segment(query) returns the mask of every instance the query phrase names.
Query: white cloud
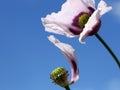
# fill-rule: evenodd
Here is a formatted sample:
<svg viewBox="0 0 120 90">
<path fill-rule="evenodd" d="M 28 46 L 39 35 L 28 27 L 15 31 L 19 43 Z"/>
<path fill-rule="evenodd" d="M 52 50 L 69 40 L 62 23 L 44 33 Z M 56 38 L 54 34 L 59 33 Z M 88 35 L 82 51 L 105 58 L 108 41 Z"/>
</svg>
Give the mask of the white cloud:
<svg viewBox="0 0 120 90">
<path fill-rule="evenodd" d="M 72 90 L 120 90 L 120 78 L 115 78 L 111 80 L 106 82 L 104 86 L 103 84 L 103 87 L 95 88 L 94 86 L 93 88 L 85 87 L 86 88 L 76 87 L 72 88 Z"/>
<path fill-rule="evenodd" d="M 118 2 L 113 3 L 112 8 L 113 6 L 113 10 L 112 10 L 115 15 L 120 18 L 120 1 Z"/>
<path fill-rule="evenodd" d="M 107 90 L 120 90 L 120 79 L 113 79 L 113 80 L 109 82 L 107 86 Z"/>
</svg>

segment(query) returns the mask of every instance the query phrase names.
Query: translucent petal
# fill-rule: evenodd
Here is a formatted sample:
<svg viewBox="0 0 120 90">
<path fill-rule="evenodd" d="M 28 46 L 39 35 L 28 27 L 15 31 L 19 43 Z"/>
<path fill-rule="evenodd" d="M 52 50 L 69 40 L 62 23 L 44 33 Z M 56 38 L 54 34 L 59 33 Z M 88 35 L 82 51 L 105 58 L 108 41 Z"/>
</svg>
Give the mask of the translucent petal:
<svg viewBox="0 0 120 90">
<path fill-rule="evenodd" d="M 83 0 L 87 5 L 95 9 L 95 0 Z"/>
<path fill-rule="evenodd" d="M 91 32 L 95 34 L 97 32 L 96 29 L 94 29 L 97 24 L 100 23 L 100 12 L 101 11 L 98 10 L 94 11 L 94 12 L 91 16 L 88 21 L 85 25 L 85 27 L 80 35 L 79 39 L 80 43 L 85 44 L 85 42 L 83 40 L 87 37 L 91 35 Z M 95 30 L 95 31 L 94 32 L 94 30 Z"/>
<path fill-rule="evenodd" d="M 56 22 L 52 20 L 49 20 L 45 18 L 41 18 L 42 22 L 45 27 L 45 31 L 50 32 L 57 34 L 65 35 L 66 36 L 71 38 L 77 36 L 71 32 L 70 29 L 70 28 L 74 30 L 75 31 L 80 31 L 79 28 L 71 25 L 64 24 L 60 22 Z"/>
<path fill-rule="evenodd" d="M 67 0 L 62 6 L 61 11 L 57 12 L 58 13 L 53 13 L 49 15 L 48 14 L 45 18 L 41 18 L 42 22 L 45 27 L 45 29 L 46 31 L 58 34 L 64 35 L 70 37 L 76 36 L 69 30 L 72 26 L 72 30 L 74 27 L 74 30 L 78 30 L 78 28 L 73 26 L 72 25 L 73 20 L 75 17 L 76 16 L 80 13 L 83 12 L 89 12 L 90 10 L 88 8 L 88 3 L 87 5 L 84 1 L 83 3 L 83 0 L 74 0 L 76 1 L 71 0 Z"/>
<path fill-rule="evenodd" d="M 107 3 L 103 0 L 101 0 L 98 5 L 98 9 L 100 10 L 100 14 L 101 16 L 106 13 L 110 11 L 111 9 L 112 11 L 112 7 L 111 6 L 107 6 Z"/>
<path fill-rule="evenodd" d="M 47 38 L 56 46 L 56 47 L 60 49 L 63 54 L 65 55 L 69 62 L 70 63 L 71 71 L 72 72 L 70 84 L 75 82 L 79 79 L 78 70 L 79 72 L 78 68 L 77 59 L 76 58 L 75 51 L 72 46 L 69 45 L 61 42 L 53 36 L 52 35 Z"/>
<path fill-rule="evenodd" d="M 88 22 L 86 23 L 84 28 L 81 34 L 80 35 L 79 39 L 80 43 L 85 44 L 85 42 L 83 40 L 87 37 L 91 35 L 93 35 L 98 32 L 101 22 L 101 20 L 100 20 L 102 15 L 106 13 L 112 9 L 112 7 L 111 6 L 107 6 L 106 2 L 102 0 L 101 0 L 98 5 L 97 11 L 96 9 L 88 20 Z"/>
</svg>

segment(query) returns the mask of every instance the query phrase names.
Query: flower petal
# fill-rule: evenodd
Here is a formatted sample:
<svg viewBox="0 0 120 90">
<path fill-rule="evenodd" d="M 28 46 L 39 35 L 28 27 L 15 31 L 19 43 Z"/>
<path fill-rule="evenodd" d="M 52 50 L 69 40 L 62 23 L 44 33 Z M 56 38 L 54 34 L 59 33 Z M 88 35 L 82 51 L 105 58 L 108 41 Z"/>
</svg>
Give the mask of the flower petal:
<svg viewBox="0 0 120 90">
<path fill-rule="evenodd" d="M 85 42 L 83 40 L 88 36 L 95 34 L 98 30 L 100 26 L 100 12 L 101 11 L 98 10 L 94 11 L 94 12 L 88 20 L 88 21 L 85 25 L 85 27 L 80 35 L 79 40 L 81 44 L 85 44 Z M 97 30 L 96 28 L 97 25 Z"/>
<path fill-rule="evenodd" d="M 85 44 L 85 42 L 83 40 L 88 36 L 93 35 L 98 32 L 99 29 L 101 24 L 101 20 L 100 20 L 102 15 L 106 13 L 112 9 L 112 7 L 110 6 L 108 7 L 106 3 L 102 0 L 101 0 L 98 5 L 98 6 L 97 10 L 94 11 L 90 18 L 89 18 L 87 23 L 86 23 L 84 28 L 81 34 L 80 35 L 79 39 L 80 43 Z"/>
<path fill-rule="evenodd" d="M 83 0 L 87 5 L 95 9 L 95 0 Z"/>
<path fill-rule="evenodd" d="M 100 10 L 100 14 L 101 16 L 106 13 L 110 11 L 112 8 L 111 6 L 107 6 L 106 2 L 103 0 L 101 0 L 98 5 L 98 9 Z"/>
<path fill-rule="evenodd" d="M 88 7 L 89 7 L 89 3 L 85 3 L 84 0 L 74 0 L 76 1 L 71 0 L 67 0 L 62 6 L 61 11 L 60 11 L 57 13 L 52 13 L 51 15 L 47 15 L 45 18 L 41 18 L 42 22 L 45 27 L 45 29 L 46 31 L 58 34 L 64 35 L 68 37 L 73 37 L 76 35 L 70 31 L 70 27 L 72 30 L 77 30 L 78 32 L 79 28 L 78 27 L 72 26 L 73 20 L 75 17 L 76 16 L 80 14 L 82 12 L 86 12 L 86 13 L 88 12 L 89 14 L 90 11 Z"/>
<path fill-rule="evenodd" d="M 74 33 L 72 33 L 71 29 L 73 30 L 76 30 L 74 32 L 80 31 L 80 29 L 78 27 L 72 26 L 71 25 L 64 24 L 60 22 L 55 22 L 55 21 L 53 21 L 54 19 L 53 20 L 50 20 L 46 18 L 41 18 L 42 22 L 45 27 L 45 29 L 47 32 L 51 32 L 56 34 L 61 34 L 61 35 L 64 35 L 70 38 L 77 36 Z M 71 29 L 70 28 L 71 28 Z"/>
<path fill-rule="evenodd" d="M 61 42 L 53 36 L 52 35 L 47 38 L 55 45 L 55 46 L 59 48 L 64 55 L 65 55 L 69 62 L 71 67 L 71 70 L 72 74 L 70 84 L 71 84 L 77 81 L 79 78 L 78 71 L 79 73 L 77 61 L 75 54 L 75 50 L 72 48 L 73 47 L 69 45 Z"/>
</svg>

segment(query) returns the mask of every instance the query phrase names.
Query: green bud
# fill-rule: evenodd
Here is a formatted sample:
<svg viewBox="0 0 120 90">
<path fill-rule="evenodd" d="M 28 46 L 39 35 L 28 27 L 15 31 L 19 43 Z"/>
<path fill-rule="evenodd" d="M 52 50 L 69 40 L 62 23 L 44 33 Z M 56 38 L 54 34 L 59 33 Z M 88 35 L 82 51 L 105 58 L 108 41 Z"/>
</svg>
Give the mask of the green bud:
<svg viewBox="0 0 120 90">
<path fill-rule="evenodd" d="M 86 14 L 82 14 L 78 19 L 78 24 L 82 29 L 84 27 L 88 20 L 90 16 L 89 14 L 85 13 Z"/>
<path fill-rule="evenodd" d="M 52 72 L 50 76 L 50 77 L 54 82 L 56 84 L 60 86 L 65 88 L 65 87 L 69 86 L 68 77 L 68 71 L 65 69 L 61 67 L 59 67 L 54 70 Z"/>
</svg>

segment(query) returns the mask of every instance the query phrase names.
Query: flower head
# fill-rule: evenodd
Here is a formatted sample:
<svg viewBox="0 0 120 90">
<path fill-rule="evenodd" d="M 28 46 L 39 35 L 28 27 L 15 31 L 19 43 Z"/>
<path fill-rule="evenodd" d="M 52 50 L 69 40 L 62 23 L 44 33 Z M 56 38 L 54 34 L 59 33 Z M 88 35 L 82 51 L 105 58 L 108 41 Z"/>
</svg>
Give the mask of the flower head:
<svg viewBox="0 0 120 90">
<path fill-rule="evenodd" d="M 59 67 L 55 69 L 54 69 L 51 74 L 50 77 L 54 82 L 56 84 L 60 85 L 61 87 L 65 87 L 69 86 L 68 77 L 68 72 L 65 68 Z"/>
<path fill-rule="evenodd" d="M 112 9 L 112 7 L 106 5 L 105 1 L 101 0 L 98 5 L 97 10 L 95 7 L 95 1 L 93 0 L 67 0 L 62 6 L 61 11 L 60 11 L 57 13 L 53 13 L 49 15 L 48 14 L 45 18 L 41 18 L 42 21 L 46 31 L 58 34 L 64 35 L 68 37 L 72 37 L 79 36 L 79 41 L 84 44 L 86 42 L 82 41 L 87 37 L 93 35 L 97 32 L 98 32 L 99 29 L 101 24 L 101 16 L 106 13 Z"/>
<path fill-rule="evenodd" d="M 70 84 L 74 83 L 75 82 L 79 79 L 79 74 L 78 76 L 79 71 L 77 61 L 75 54 L 75 50 L 72 48 L 73 47 L 69 45 L 61 42 L 53 36 L 50 36 L 48 37 L 51 42 L 58 48 L 60 49 L 60 50 L 65 56 L 69 62 L 71 67 L 71 73 L 72 71 L 71 79 L 69 83 Z M 64 71 L 64 70 L 63 69 L 63 71 Z"/>
</svg>

